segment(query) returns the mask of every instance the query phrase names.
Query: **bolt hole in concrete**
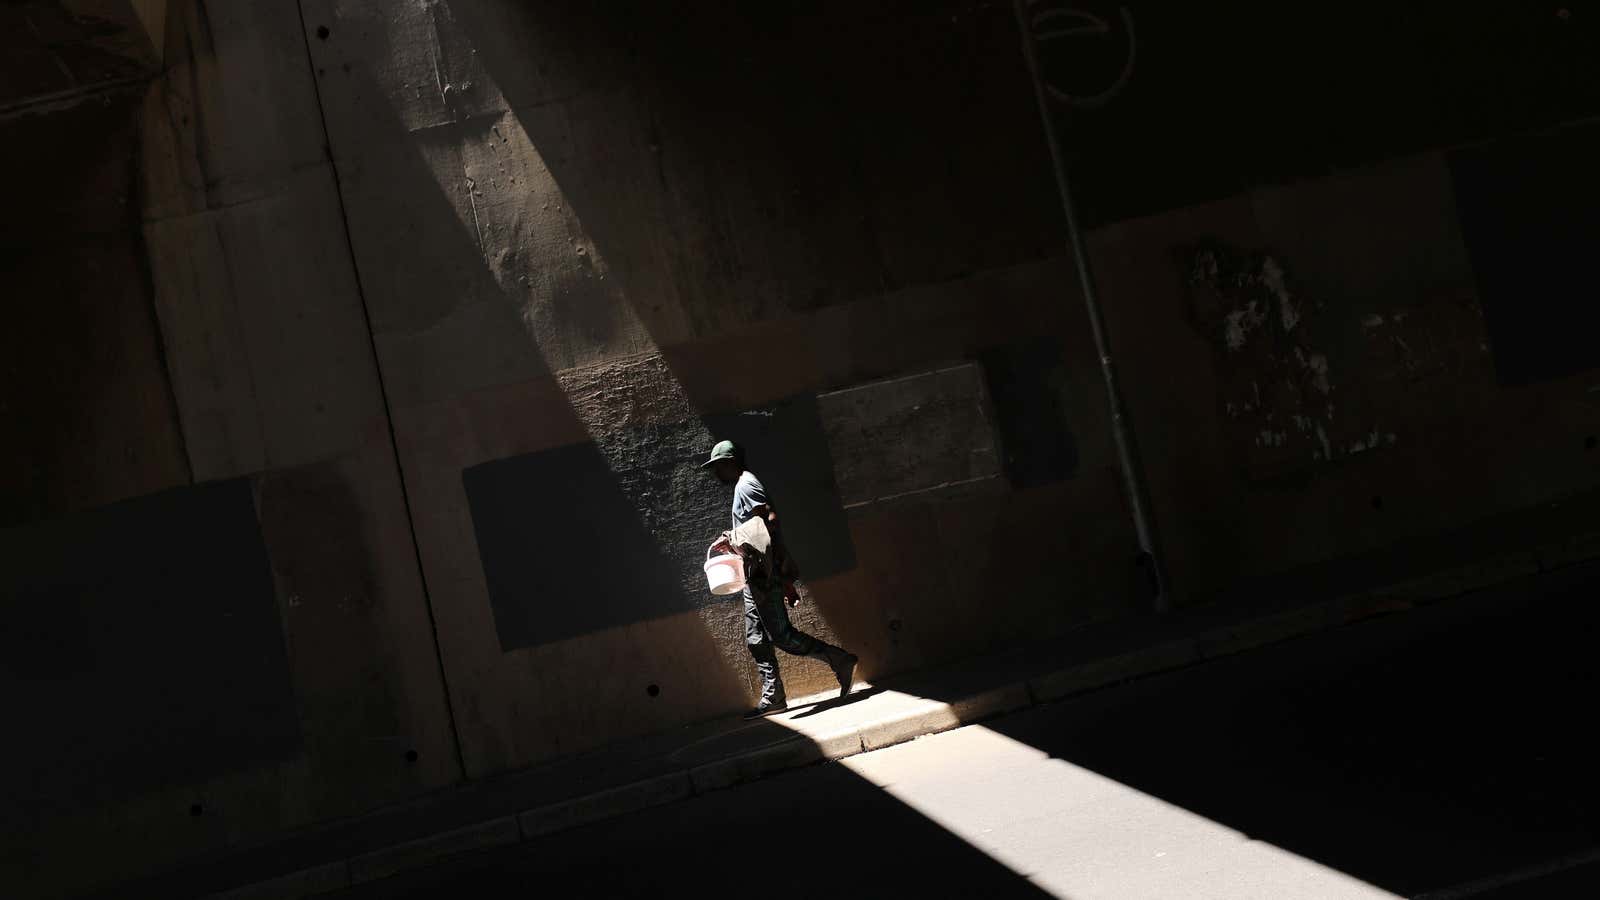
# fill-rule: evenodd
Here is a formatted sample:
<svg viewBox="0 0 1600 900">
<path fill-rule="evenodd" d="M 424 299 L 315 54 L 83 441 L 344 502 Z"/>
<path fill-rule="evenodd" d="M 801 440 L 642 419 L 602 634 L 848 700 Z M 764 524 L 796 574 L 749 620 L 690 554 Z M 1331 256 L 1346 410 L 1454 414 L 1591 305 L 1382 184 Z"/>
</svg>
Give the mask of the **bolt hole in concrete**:
<svg viewBox="0 0 1600 900">
<path fill-rule="evenodd" d="M 1372 508 L 1375 510 L 1380 511 L 1384 508 L 1384 499 L 1380 496 L 1374 496 L 1371 501 Z"/>
<path fill-rule="evenodd" d="M 330 35 L 330 30 L 325 24 L 317 27 L 316 34 L 320 40 L 327 40 Z"/>
<path fill-rule="evenodd" d="M 202 815 L 204 811 L 202 804 L 196 803 L 191 805 L 189 812 L 192 817 L 197 817 Z"/>
<path fill-rule="evenodd" d="M 418 760 L 419 756 L 418 752 L 414 749 L 409 749 L 405 754 L 406 763 L 414 763 Z"/>
<path fill-rule="evenodd" d="M 1600 445 L 1600 439 L 1593 435 L 1586 437 L 1585 444 L 1585 450 L 1592 450 L 1596 449 L 1597 445 Z"/>
<path fill-rule="evenodd" d="M 660 692 L 660 687 L 656 684 L 651 683 L 647 686 L 646 691 L 647 695 L 653 698 L 659 696 Z"/>
</svg>

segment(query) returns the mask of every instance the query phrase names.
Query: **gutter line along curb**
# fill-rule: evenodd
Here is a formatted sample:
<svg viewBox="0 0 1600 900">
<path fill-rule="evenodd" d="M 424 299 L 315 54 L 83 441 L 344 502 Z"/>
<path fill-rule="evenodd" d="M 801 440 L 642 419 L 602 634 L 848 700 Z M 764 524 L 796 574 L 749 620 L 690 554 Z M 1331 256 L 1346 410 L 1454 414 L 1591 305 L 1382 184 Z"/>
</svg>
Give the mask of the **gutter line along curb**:
<svg viewBox="0 0 1600 900">
<path fill-rule="evenodd" d="M 1527 554 L 1514 554 L 1515 559 L 1504 559 L 1213 628 L 1195 635 L 1077 664 L 946 703 L 937 702 L 818 738 L 803 735 L 708 763 L 505 816 L 209 895 L 209 900 L 303 897 L 373 881 L 469 852 L 505 847 L 542 836 L 631 814 L 828 760 L 839 760 L 1131 680 L 1254 649 L 1465 594 L 1545 570 Z"/>
</svg>

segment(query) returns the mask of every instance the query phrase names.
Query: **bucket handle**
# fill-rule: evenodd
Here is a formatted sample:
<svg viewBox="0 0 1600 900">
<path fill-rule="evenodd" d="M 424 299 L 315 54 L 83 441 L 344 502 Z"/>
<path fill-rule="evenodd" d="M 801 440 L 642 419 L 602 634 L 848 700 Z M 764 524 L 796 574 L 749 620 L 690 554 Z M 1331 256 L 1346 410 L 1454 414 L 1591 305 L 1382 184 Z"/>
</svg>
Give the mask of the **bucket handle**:
<svg viewBox="0 0 1600 900">
<path fill-rule="evenodd" d="M 726 537 L 720 537 L 708 547 L 706 558 L 708 562 L 720 547 L 726 547 L 726 553 L 723 555 L 738 555 L 732 547 L 731 543 Z"/>
</svg>

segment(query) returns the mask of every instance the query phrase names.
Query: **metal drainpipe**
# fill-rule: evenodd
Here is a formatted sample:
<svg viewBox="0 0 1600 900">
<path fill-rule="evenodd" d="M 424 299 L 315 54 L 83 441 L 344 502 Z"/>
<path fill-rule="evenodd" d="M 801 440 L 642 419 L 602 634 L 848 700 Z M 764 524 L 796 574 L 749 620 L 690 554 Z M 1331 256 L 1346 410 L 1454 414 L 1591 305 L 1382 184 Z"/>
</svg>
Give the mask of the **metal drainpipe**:
<svg viewBox="0 0 1600 900">
<path fill-rule="evenodd" d="M 1154 589 L 1155 610 L 1162 613 L 1170 608 L 1170 584 L 1152 515 L 1148 491 L 1139 461 L 1136 440 L 1128 422 L 1126 406 L 1123 400 L 1089 261 L 1070 188 L 1065 162 L 1038 62 L 1036 44 L 1026 10 L 1027 0 L 1012 0 L 1025 57 L 1032 81 L 1065 216 L 1070 244 L 1107 392 L 1114 438 L 1141 552 L 1141 561 L 1146 567 Z"/>
</svg>

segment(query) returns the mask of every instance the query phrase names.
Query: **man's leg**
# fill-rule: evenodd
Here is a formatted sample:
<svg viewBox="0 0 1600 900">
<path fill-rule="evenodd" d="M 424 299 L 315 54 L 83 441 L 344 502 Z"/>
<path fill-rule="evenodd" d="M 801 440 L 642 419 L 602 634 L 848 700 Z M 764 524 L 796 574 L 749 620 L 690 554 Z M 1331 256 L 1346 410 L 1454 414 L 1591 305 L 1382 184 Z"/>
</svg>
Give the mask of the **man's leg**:
<svg viewBox="0 0 1600 900">
<path fill-rule="evenodd" d="M 759 621 L 772 644 L 790 654 L 810 657 L 826 662 L 833 671 L 840 684 L 842 697 L 850 692 L 857 657 L 841 648 L 826 643 L 793 627 L 784 604 L 782 585 L 776 585 L 768 590 L 746 587 L 747 613 L 753 607 L 759 615 Z"/>
<path fill-rule="evenodd" d="M 773 641 L 765 630 L 750 587 L 746 586 L 744 593 L 745 612 L 744 619 L 747 647 L 755 662 L 760 678 L 760 698 L 757 706 L 749 713 L 752 717 L 787 708 L 785 693 L 778 667 Z"/>
</svg>

